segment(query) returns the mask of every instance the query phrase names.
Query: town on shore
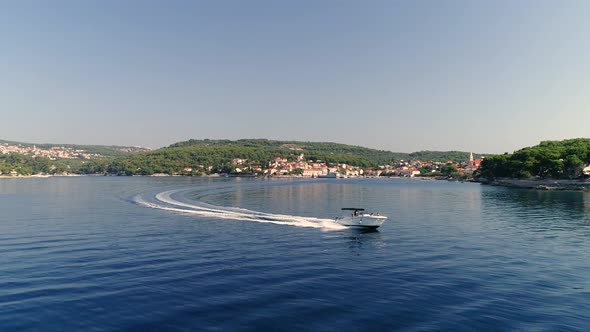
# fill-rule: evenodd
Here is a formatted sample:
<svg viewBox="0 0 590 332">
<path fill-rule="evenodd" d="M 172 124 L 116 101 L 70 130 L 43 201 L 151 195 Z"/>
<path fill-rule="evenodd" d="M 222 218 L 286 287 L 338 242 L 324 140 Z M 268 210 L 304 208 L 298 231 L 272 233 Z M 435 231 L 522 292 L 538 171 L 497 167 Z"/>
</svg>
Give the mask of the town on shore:
<svg viewBox="0 0 590 332">
<path fill-rule="evenodd" d="M 68 159 L 86 159 L 88 160 L 101 157 L 101 155 L 97 153 L 89 153 L 88 151 L 64 146 L 53 146 L 46 149 L 36 147 L 36 145 L 30 146 L 24 146 L 17 144 L 11 144 L 5 143 L 0 145 L 0 154 L 7 154 L 14 153 L 28 156 L 49 158 L 49 160 Z"/>
<path fill-rule="evenodd" d="M 295 160 L 290 161 L 286 158 L 278 156 L 268 164 L 268 167 L 262 167 L 257 163 L 251 163 L 246 159 L 236 158 L 232 160 L 233 169 L 229 174 L 234 175 L 249 174 L 257 176 L 290 176 L 313 177 L 352 177 L 378 177 L 382 176 L 395 177 L 430 177 L 439 176 L 448 177 L 453 175 L 464 177 L 472 174 L 480 167 L 481 159 L 475 159 L 472 153 L 470 159 L 459 163 L 451 161 L 443 162 L 436 161 L 402 160 L 392 165 L 388 164 L 365 168 L 344 163 L 329 164 L 320 160 L 307 160 L 302 152 Z M 193 168 L 187 167 L 183 171 L 192 172 Z"/>
<path fill-rule="evenodd" d="M 229 164 L 222 168 L 215 169 L 212 165 L 197 164 L 192 166 L 186 165 L 181 170 L 169 173 L 145 172 L 139 166 L 136 170 L 137 174 L 124 174 L 118 173 L 109 175 L 151 175 L 155 176 L 176 175 L 242 176 L 289 177 L 405 177 L 440 177 L 447 178 L 451 177 L 462 178 L 470 177 L 481 165 L 481 159 L 475 159 L 472 152 L 469 159 L 460 162 L 449 160 L 445 162 L 439 161 L 401 160 L 391 163 L 369 167 L 364 167 L 347 163 L 338 163 L 307 159 L 304 153 L 299 153 L 294 156 L 291 152 L 288 158 L 277 155 L 273 160 L 254 160 L 243 158 L 233 158 Z M 76 161 L 83 166 L 87 161 L 100 160 L 105 157 L 98 153 L 68 146 L 52 146 L 41 148 L 34 145 L 28 145 L 1 143 L 0 148 L 0 155 L 9 156 L 19 155 L 29 157 L 36 161 L 43 160 L 49 161 L 47 169 L 38 172 L 22 167 L 10 167 L 5 163 L 0 169 L 0 177 L 10 177 L 63 175 L 71 175 L 92 174 L 92 172 L 74 172 L 68 163 L 61 165 L 55 161 Z M 124 152 L 143 152 L 146 150 L 130 151 L 134 148 L 120 148 Z"/>
</svg>

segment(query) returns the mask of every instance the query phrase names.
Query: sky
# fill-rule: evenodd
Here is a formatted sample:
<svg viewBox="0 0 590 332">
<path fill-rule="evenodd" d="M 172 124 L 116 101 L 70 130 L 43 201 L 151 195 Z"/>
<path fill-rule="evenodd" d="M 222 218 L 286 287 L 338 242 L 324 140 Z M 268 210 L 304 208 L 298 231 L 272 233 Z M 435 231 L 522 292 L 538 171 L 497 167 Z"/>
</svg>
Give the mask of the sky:
<svg viewBox="0 0 590 332">
<path fill-rule="evenodd" d="M 452 1 L 349 1 L 345 0 L 257 1 L 208 1 L 90 0 L 54 1 L 0 0 L 0 139 L 33 142 L 147 146 L 156 148 L 192 138 L 258 138 L 345 143 L 399 152 L 426 150 L 454 150 L 494 153 L 509 152 L 544 141 L 590 136 L 590 1 Z"/>
</svg>

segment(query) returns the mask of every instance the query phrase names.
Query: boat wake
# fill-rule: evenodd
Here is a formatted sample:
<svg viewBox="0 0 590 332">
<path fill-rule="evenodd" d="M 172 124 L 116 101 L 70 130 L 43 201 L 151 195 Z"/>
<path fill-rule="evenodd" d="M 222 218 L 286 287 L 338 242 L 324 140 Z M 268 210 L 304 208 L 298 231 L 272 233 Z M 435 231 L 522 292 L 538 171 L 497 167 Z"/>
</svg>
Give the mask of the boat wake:
<svg viewBox="0 0 590 332">
<path fill-rule="evenodd" d="M 312 228 L 318 228 L 326 230 L 339 230 L 346 229 L 346 227 L 335 222 L 331 219 L 318 218 L 266 213 L 241 208 L 237 208 L 217 206 L 199 202 L 187 203 L 177 200 L 171 196 L 184 190 L 171 190 L 156 194 L 154 198 L 155 202 L 150 202 L 145 200 L 138 194 L 133 201 L 138 204 L 151 208 L 174 212 L 199 216 L 204 217 L 265 223 Z"/>
</svg>

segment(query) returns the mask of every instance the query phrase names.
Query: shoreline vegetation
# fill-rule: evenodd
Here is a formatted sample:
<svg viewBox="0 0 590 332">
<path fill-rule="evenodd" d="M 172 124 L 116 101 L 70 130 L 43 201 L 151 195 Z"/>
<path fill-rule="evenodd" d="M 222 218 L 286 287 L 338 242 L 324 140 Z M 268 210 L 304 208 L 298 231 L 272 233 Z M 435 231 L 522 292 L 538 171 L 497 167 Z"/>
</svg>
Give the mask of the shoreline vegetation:
<svg viewBox="0 0 590 332">
<path fill-rule="evenodd" d="M 546 190 L 567 190 L 588 191 L 590 187 L 590 138 L 577 138 L 558 141 L 544 141 L 534 147 L 528 147 L 518 150 L 511 154 L 504 154 L 491 156 L 483 160 L 476 176 L 481 183 L 498 186 Z"/>
</svg>

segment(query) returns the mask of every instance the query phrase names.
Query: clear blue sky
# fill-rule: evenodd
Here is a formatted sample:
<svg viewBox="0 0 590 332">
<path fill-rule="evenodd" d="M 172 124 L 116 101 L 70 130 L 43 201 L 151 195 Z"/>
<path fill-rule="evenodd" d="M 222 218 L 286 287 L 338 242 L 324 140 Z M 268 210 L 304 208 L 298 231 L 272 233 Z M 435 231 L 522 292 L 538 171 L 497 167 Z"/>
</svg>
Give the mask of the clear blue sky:
<svg viewBox="0 0 590 332">
<path fill-rule="evenodd" d="M 541 140 L 590 137 L 590 1 L 220 1 L 34 1 L 0 1 L 0 139 L 32 142 L 137 145 L 155 148 L 191 138 L 257 138 L 328 141 L 406 152 L 421 150 L 459 150 L 498 153 L 536 144 Z"/>
</svg>

